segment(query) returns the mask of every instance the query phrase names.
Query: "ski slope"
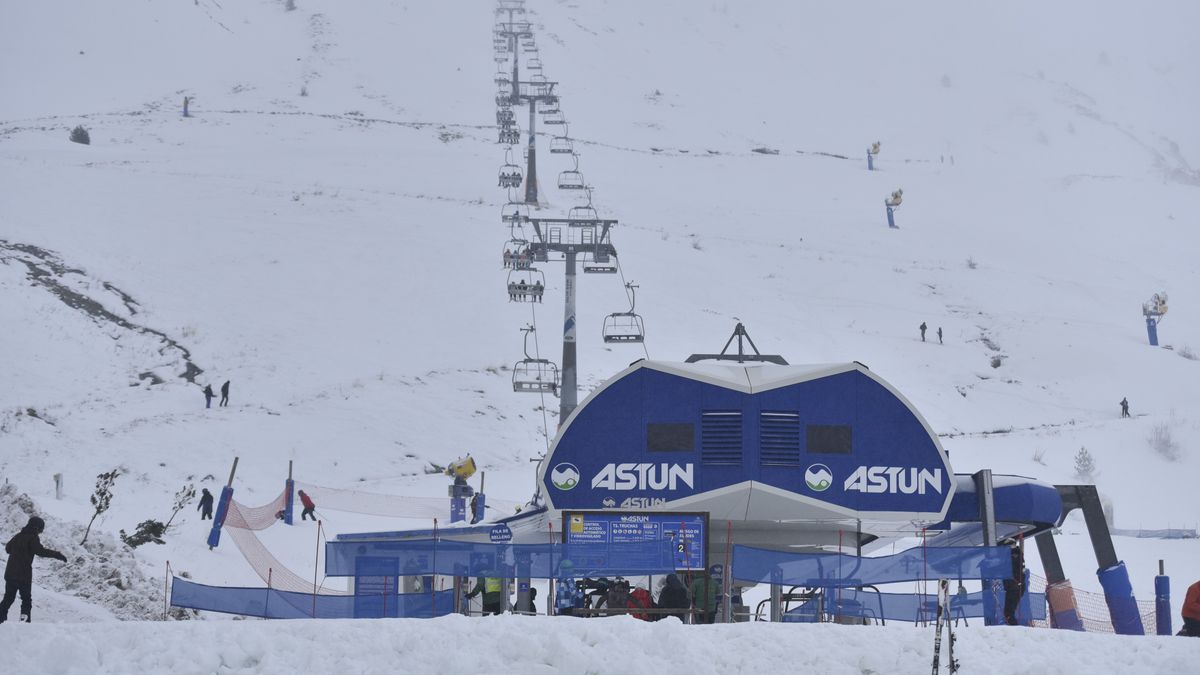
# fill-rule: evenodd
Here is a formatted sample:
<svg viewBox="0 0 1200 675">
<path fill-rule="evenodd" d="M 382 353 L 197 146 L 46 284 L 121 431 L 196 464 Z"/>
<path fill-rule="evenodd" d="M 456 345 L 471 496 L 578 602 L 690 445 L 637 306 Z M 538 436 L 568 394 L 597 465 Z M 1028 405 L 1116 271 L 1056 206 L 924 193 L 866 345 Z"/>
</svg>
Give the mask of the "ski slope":
<svg viewBox="0 0 1200 675">
<path fill-rule="evenodd" d="M 504 149 L 495 143 L 490 3 L 300 1 L 291 13 L 276 1 L 105 6 L 54 1 L 17 5 L 0 28 L 0 350 L 6 355 L 0 399 L 0 474 L 63 522 L 87 522 L 94 475 L 121 466 L 112 507 L 94 526 L 107 535 L 168 514 L 172 495 L 185 481 L 217 490 L 238 455 L 237 499 L 252 506 L 275 497 L 293 460 L 299 480 L 371 492 L 442 497 L 446 480 L 425 470 L 471 452 L 487 473 L 489 495 L 523 501 L 533 493 L 533 465 L 556 425 L 557 399 L 512 394 L 507 368 L 522 357 L 520 327 L 536 322 L 539 354 L 557 360 L 563 276 L 548 265 L 544 305 L 507 304 L 496 170 Z M 1191 497 L 1200 457 L 1200 347 L 1195 199 L 1200 185 L 1200 133 L 1191 114 L 1200 101 L 1195 3 L 1014 3 L 989 8 L 940 1 L 903 8 L 878 1 L 858 4 L 529 1 L 535 36 L 602 216 L 620 219 L 614 237 L 625 278 L 637 281 L 650 356 L 669 360 L 717 350 L 740 319 L 761 349 L 797 363 L 858 360 L 898 387 L 939 432 L 959 473 L 985 468 L 1072 483 L 1075 452 L 1085 446 L 1097 461 L 1096 482 L 1122 528 L 1196 527 L 1200 516 Z M 206 583 L 259 583 L 233 546 L 207 551 L 204 527 L 188 509 L 162 545 L 136 550 L 144 575 L 160 575 L 166 561 Z M 619 278 L 579 279 L 580 395 L 645 352 L 599 341 L 603 315 L 628 308 Z M 1200 577 L 1199 542 L 1116 539 L 1139 597 L 1149 599 L 1158 558 L 1174 577 L 1176 616 L 1185 586 Z M 1079 589 L 1099 590 L 1082 522 L 1070 519 L 1059 541 L 1068 575 Z M 308 529 L 264 533 L 273 552 L 298 570 L 310 569 L 315 536 Z M 567 160 L 544 153 L 538 167 L 545 215 L 563 215 L 579 197 L 551 187 Z M 1160 290 L 1171 295 L 1158 349 L 1148 347 L 1139 306 Z M 395 527 L 377 519 L 330 512 L 328 533 Z M 230 407 L 204 410 L 200 388 L 232 381 Z M 1168 460 L 1146 441 L 1157 427 L 1172 436 L 1178 457 Z M 903 187 L 896 231 L 886 228 L 882 199 Z M 945 331 L 945 345 L 919 341 L 921 322 Z M 90 129 L 90 146 L 66 142 L 77 123 Z M 865 149 L 881 140 L 876 172 L 865 171 Z M 1135 418 L 1118 419 L 1120 398 L 1128 396 Z M 64 473 L 65 497 L 54 499 L 54 473 Z M 190 118 L 180 117 L 183 96 L 193 96 Z"/>
</svg>

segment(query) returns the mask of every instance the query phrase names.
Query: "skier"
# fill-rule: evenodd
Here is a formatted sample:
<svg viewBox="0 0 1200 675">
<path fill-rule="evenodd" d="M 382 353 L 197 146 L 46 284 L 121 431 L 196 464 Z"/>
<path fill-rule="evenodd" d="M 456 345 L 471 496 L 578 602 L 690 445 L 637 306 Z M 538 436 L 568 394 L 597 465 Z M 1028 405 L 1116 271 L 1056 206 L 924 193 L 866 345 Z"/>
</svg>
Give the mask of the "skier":
<svg viewBox="0 0 1200 675">
<path fill-rule="evenodd" d="M 8 611 L 19 593 L 21 598 L 20 613 L 20 621 L 30 623 L 31 611 L 32 563 L 35 556 L 55 558 L 63 562 L 67 561 L 66 557 L 60 552 L 44 548 L 40 542 L 39 536 L 46 524 L 40 517 L 32 516 L 25 527 L 7 543 L 5 549 L 9 556 L 4 575 L 5 587 L 3 599 L 0 603 L 0 624 L 7 620 Z"/>
<path fill-rule="evenodd" d="M 542 302 L 542 299 L 544 288 L 540 280 L 539 280 L 534 283 L 533 288 L 533 295 L 537 302 Z"/>
<path fill-rule="evenodd" d="M 1185 599 L 1182 610 L 1183 626 L 1178 634 L 1183 636 L 1200 637 L 1200 580 L 1189 587 Z"/>
<path fill-rule="evenodd" d="M 307 494 L 303 490 L 299 490 L 298 494 L 304 507 L 302 514 L 302 520 L 306 520 L 306 516 L 311 517 L 312 520 L 316 521 L 315 514 L 315 504 Z"/>
<path fill-rule="evenodd" d="M 212 513 L 214 497 L 207 488 L 203 488 L 201 497 L 198 505 L 197 510 L 201 511 L 201 519 L 203 520 L 207 519 L 212 521 L 213 517 Z"/>
<path fill-rule="evenodd" d="M 937 335 L 939 340 L 939 344 L 944 344 L 943 339 L 943 332 L 941 327 L 938 327 L 937 331 Z"/>
<path fill-rule="evenodd" d="M 922 322 L 919 327 L 922 342 L 925 342 L 925 338 L 926 334 L 927 326 L 925 322 Z"/>
<path fill-rule="evenodd" d="M 467 594 L 466 598 L 472 598 L 481 593 L 483 594 L 483 615 L 501 615 L 504 611 L 503 579 L 498 577 L 480 577 L 471 591 Z"/>
<path fill-rule="evenodd" d="M 1004 580 L 1003 584 L 1005 591 L 1005 599 L 1003 611 L 1005 622 L 1009 625 L 1020 625 L 1015 615 L 1020 601 L 1024 593 L 1024 566 L 1022 552 L 1019 545 L 1015 542 L 1011 544 L 1012 567 L 1013 578 Z"/>
<path fill-rule="evenodd" d="M 221 396 L 219 406 L 223 407 L 227 406 L 228 402 L 230 385 L 230 381 L 227 380 L 220 388 Z"/>
<path fill-rule="evenodd" d="M 1131 417 L 1129 410 L 1129 404 L 1127 398 L 1123 397 L 1122 401 L 1120 402 L 1121 410 L 1121 418 L 1127 418 Z"/>
<path fill-rule="evenodd" d="M 206 401 L 206 408 L 211 408 L 211 401 L 215 395 L 210 384 L 206 385 L 203 391 Z"/>
<path fill-rule="evenodd" d="M 688 593 L 682 582 L 675 573 L 666 575 L 664 586 L 660 592 L 657 607 L 666 610 L 676 610 L 665 614 L 661 616 L 675 616 L 682 621 L 688 608 Z"/>
</svg>

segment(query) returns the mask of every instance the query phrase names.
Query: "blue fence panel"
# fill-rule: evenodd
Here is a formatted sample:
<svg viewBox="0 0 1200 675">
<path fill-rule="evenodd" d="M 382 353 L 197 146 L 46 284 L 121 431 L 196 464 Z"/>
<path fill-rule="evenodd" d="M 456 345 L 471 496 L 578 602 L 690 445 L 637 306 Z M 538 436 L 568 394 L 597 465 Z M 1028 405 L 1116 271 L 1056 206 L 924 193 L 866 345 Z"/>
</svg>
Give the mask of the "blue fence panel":
<svg viewBox="0 0 1200 675">
<path fill-rule="evenodd" d="M 963 579 L 1003 579 L 1012 577 L 1011 554 L 1008 547 L 942 547 L 914 548 L 889 556 L 864 558 L 851 555 L 818 553 L 808 554 L 775 551 L 735 545 L 732 556 L 732 577 L 744 581 L 813 587 L 844 587 L 942 578 Z"/>
<path fill-rule="evenodd" d="M 326 544 L 326 576 L 354 576 L 358 558 L 394 559 L 398 561 L 401 576 L 421 576 L 435 574 L 458 576 L 487 576 L 544 578 L 598 576 L 630 576 L 668 573 L 675 571 L 674 548 L 670 540 L 612 544 L 599 543 L 547 544 L 501 544 L 422 539 L 394 541 L 331 541 Z"/>
<path fill-rule="evenodd" d="M 452 614 L 454 602 L 453 589 L 433 593 L 391 594 L 377 597 L 383 610 L 373 610 L 365 616 L 361 611 L 362 595 L 317 595 L 314 606 L 314 595 L 263 588 L 225 587 L 203 585 L 180 578 L 173 578 L 171 592 L 171 606 L 274 619 L 323 618 L 365 618 L 380 617 L 427 618 Z"/>
<path fill-rule="evenodd" d="M 825 614 L 869 619 L 914 622 L 922 620 L 930 621 L 936 618 L 937 594 L 885 593 L 845 588 L 829 593 L 823 600 Z M 950 615 L 952 619 L 982 618 L 986 610 L 982 591 L 962 595 L 954 594 L 950 598 Z M 816 601 L 811 601 L 799 606 L 789 609 L 784 617 L 784 622 L 811 622 L 816 620 Z M 1028 593 L 1033 620 L 1046 620 L 1046 596 L 1040 593 Z M 1002 594 L 998 602 L 1003 603 Z"/>
</svg>

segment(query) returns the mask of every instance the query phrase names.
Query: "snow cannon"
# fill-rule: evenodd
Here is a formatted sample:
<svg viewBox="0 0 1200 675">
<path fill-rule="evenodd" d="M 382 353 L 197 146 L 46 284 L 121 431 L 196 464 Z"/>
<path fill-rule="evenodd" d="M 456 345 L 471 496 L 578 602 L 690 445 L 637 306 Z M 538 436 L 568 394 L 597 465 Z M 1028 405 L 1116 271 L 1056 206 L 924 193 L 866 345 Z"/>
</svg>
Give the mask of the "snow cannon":
<svg viewBox="0 0 1200 675">
<path fill-rule="evenodd" d="M 881 145 L 879 141 L 875 141 L 867 150 L 867 156 L 868 170 L 870 171 L 874 170 L 874 162 L 873 160 L 874 156 L 879 154 Z"/>
<path fill-rule="evenodd" d="M 1157 324 L 1161 321 L 1162 317 L 1167 313 L 1167 294 L 1164 292 L 1160 293 L 1155 293 L 1149 301 L 1143 304 L 1143 312 L 1146 322 L 1149 344 L 1152 346 L 1158 346 Z"/>
<path fill-rule="evenodd" d="M 894 220 L 894 210 L 901 205 L 903 198 L 903 189 L 897 189 L 891 193 L 890 197 L 885 199 L 885 203 L 889 228 L 898 229 Z"/>
<path fill-rule="evenodd" d="M 466 520 L 468 500 L 474 495 L 474 491 L 467 483 L 467 479 L 476 473 L 476 464 L 471 456 L 467 454 L 465 458 L 459 459 L 449 464 L 445 470 L 445 474 L 453 478 L 454 482 L 448 488 L 448 492 L 451 502 L 451 523 L 461 522 Z"/>
</svg>

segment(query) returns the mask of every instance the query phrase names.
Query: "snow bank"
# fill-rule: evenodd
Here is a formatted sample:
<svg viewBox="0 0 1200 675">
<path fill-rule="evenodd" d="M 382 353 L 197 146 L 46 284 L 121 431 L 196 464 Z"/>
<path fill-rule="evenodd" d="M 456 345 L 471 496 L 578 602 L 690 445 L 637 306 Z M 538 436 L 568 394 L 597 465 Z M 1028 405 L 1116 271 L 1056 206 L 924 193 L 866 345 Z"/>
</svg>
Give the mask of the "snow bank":
<svg viewBox="0 0 1200 675">
<path fill-rule="evenodd" d="M 312 672 L 517 673 L 617 673 L 621 674 L 817 672 L 826 673 L 927 673 L 932 656 L 932 630 L 906 626 L 862 627 L 823 625 L 740 624 L 733 626 L 685 626 L 672 619 L 650 625 L 630 618 L 588 619 L 504 616 L 478 620 L 456 616 L 433 620 L 387 620 L 279 621 L 4 625 L 0 631 L 0 653 L 10 654 L 12 672 L 72 673 L 193 672 L 243 672 L 276 673 Z M 1200 657 L 1200 641 L 1180 638 L 1126 638 L 1024 629 L 964 629 L 956 646 L 965 673 L 1119 672 L 1124 674 L 1189 672 Z"/>
</svg>

